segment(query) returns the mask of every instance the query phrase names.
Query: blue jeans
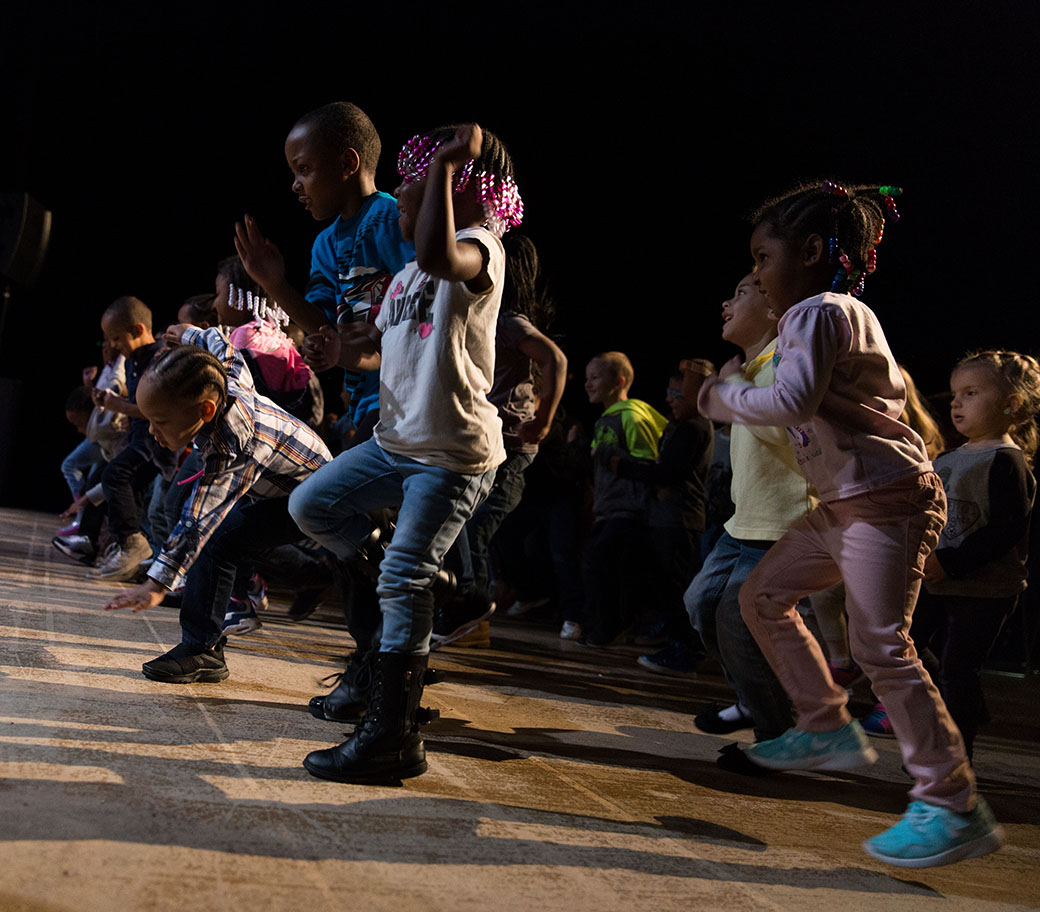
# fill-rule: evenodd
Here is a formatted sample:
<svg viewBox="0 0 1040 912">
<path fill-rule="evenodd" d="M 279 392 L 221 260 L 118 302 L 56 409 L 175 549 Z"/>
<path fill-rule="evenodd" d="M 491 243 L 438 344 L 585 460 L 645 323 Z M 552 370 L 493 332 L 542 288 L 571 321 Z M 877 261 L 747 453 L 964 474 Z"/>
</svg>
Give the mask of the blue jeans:
<svg viewBox="0 0 1040 912">
<path fill-rule="evenodd" d="M 686 591 L 684 600 L 691 622 L 700 635 L 704 646 L 720 663 L 741 704 L 752 715 L 756 737 L 761 740 L 777 737 L 794 724 L 790 701 L 755 641 L 741 615 L 738 594 L 743 583 L 769 548 L 738 540 L 723 531 L 699 572 Z"/>
<path fill-rule="evenodd" d="M 495 469 L 471 476 L 427 464 L 383 450 L 373 438 L 340 454 L 297 487 L 290 496 L 289 511 L 301 530 L 341 558 L 353 557 L 374 528 L 368 514 L 377 509 L 399 507 L 395 531 L 381 563 L 377 588 L 383 618 L 380 651 L 427 654 L 433 621 L 433 597 L 431 586 L 446 554 L 472 513 L 487 496 L 495 477 Z"/>
<path fill-rule="evenodd" d="M 61 465 L 61 470 L 74 499 L 81 495 L 86 481 L 97 464 L 103 461 L 103 457 L 100 447 L 95 443 L 85 438 L 65 457 Z"/>
</svg>

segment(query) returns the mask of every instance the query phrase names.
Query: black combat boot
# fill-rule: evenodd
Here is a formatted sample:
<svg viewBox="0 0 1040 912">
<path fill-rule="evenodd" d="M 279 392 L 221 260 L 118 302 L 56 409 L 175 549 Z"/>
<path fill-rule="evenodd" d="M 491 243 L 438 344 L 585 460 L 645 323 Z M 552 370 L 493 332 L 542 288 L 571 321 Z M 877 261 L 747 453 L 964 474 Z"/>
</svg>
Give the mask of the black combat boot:
<svg viewBox="0 0 1040 912">
<path fill-rule="evenodd" d="M 308 709 L 315 718 L 330 721 L 350 723 L 357 723 L 368 708 L 373 681 L 373 665 L 375 657 L 375 650 L 371 649 L 355 651 L 345 671 L 339 675 L 339 683 L 328 695 L 312 697 Z"/>
<path fill-rule="evenodd" d="M 385 783 L 420 775 L 427 770 L 423 740 L 419 732 L 420 705 L 428 656 L 402 653 L 379 652 L 373 661 L 374 675 L 369 708 L 348 740 L 337 747 L 311 752 L 302 763 L 309 772 L 318 778 L 355 783 Z"/>
</svg>

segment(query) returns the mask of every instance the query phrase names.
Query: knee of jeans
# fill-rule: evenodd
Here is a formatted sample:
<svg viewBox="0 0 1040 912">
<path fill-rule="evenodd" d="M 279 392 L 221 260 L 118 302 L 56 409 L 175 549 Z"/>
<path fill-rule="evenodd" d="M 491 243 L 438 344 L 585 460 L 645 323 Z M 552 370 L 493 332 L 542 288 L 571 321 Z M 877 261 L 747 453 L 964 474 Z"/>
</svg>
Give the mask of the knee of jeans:
<svg viewBox="0 0 1040 912">
<path fill-rule="evenodd" d="M 305 481 L 296 487 L 290 494 L 288 504 L 288 510 L 292 518 L 299 528 L 306 534 L 319 526 L 318 520 L 322 513 L 319 507 L 319 499 L 312 495 L 309 484 Z"/>
</svg>

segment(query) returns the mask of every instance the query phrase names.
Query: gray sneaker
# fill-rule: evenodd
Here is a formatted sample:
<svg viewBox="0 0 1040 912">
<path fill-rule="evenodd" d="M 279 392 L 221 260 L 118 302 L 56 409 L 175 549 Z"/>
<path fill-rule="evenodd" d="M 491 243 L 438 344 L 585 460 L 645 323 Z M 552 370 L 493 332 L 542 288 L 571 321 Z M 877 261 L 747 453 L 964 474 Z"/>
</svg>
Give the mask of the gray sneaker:
<svg viewBox="0 0 1040 912">
<path fill-rule="evenodd" d="M 145 536 L 140 533 L 134 533 L 123 543 L 117 546 L 94 568 L 87 573 L 90 578 L 123 581 L 129 580 L 138 573 L 141 562 L 152 555 L 152 550 Z"/>
</svg>

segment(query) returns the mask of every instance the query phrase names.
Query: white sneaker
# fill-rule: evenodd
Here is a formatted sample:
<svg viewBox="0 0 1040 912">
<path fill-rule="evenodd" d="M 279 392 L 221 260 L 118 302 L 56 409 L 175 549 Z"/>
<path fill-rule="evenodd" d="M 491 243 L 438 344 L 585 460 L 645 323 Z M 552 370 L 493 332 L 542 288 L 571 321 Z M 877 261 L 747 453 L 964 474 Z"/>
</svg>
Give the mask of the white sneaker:
<svg viewBox="0 0 1040 912">
<path fill-rule="evenodd" d="M 576 640 L 580 638 L 583 632 L 580 624 L 577 622 L 565 620 L 560 630 L 559 637 L 566 640 Z"/>
</svg>

